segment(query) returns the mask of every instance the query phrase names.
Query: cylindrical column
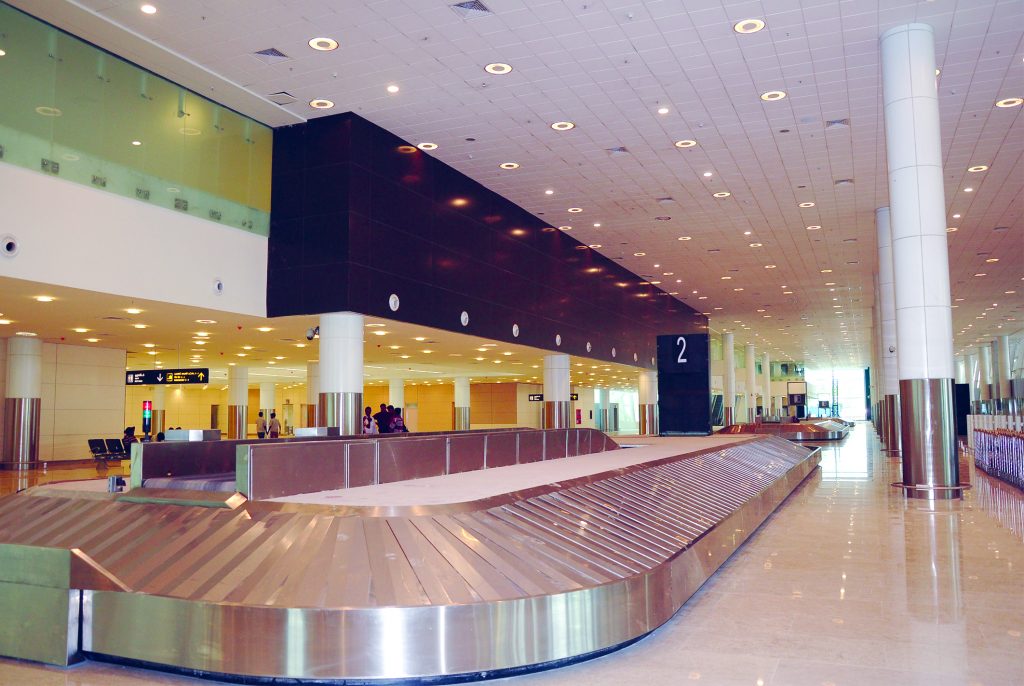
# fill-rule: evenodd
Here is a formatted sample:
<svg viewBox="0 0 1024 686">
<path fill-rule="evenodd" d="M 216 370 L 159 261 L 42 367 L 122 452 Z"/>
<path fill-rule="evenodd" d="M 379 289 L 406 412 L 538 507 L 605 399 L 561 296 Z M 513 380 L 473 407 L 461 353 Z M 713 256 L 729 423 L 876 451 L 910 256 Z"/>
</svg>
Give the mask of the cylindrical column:
<svg viewBox="0 0 1024 686">
<path fill-rule="evenodd" d="M 896 309 L 903 485 L 909 496 L 933 499 L 957 498 L 961 495 L 953 402 L 953 343 L 939 109 L 935 65 L 934 30 L 927 24 L 915 23 L 890 28 L 881 38 L 883 102 L 889 182 Z"/>
<path fill-rule="evenodd" d="M 724 426 L 731 426 L 734 422 L 734 406 L 736 390 L 734 349 L 734 335 L 730 333 L 723 333 L 722 338 L 724 371 L 723 388 Z"/>
<path fill-rule="evenodd" d="M 389 403 L 396 408 L 405 408 L 404 396 L 405 382 L 403 378 L 393 378 L 389 380 Z"/>
<path fill-rule="evenodd" d="M 963 355 L 957 355 L 955 358 L 955 363 L 956 383 L 959 384 L 967 383 L 966 361 Z"/>
<path fill-rule="evenodd" d="M 268 425 L 270 420 L 270 414 L 275 411 L 275 403 L 276 387 L 273 382 L 261 382 L 259 385 L 260 409 L 263 413 Z"/>
<path fill-rule="evenodd" d="M 162 385 L 153 386 L 152 401 L 151 434 L 154 436 L 165 431 L 166 421 L 166 386 Z"/>
<path fill-rule="evenodd" d="M 552 354 L 544 356 L 544 405 L 543 428 L 568 428 L 570 419 L 570 357 L 565 354 Z"/>
<path fill-rule="evenodd" d="M 342 435 L 360 434 L 362 429 L 363 347 L 364 323 L 363 315 L 350 312 L 321 314 L 319 327 L 320 377 L 319 414 L 326 427 L 338 427 Z"/>
<path fill-rule="evenodd" d="M 971 352 L 967 354 L 967 378 L 969 386 L 972 409 L 972 413 L 976 414 L 980 413 L 980 388 L 978 371 L 979 369 L 979 355 L 975 352 Z"/>
<path fill-rule="evenodd" d="M 7 355 L 3 442 L 0 466 L 7 468 L 29 468 L 39 462 L 39 445 L 42 378 L 42 341 L 37 338 L 14 337 L 7 339 Z"/>
<path fill-rule="evenodd" d="M 996 338 L 997 350 L 999 395 L 1001 410 L 1005 413 L 1016 413 L 1015 403 L 1012 396 L 1011 379 L 1012 370 L 1011 365 L 1009 335 L 1003 335 Z"/>
<path fill-rule="evenodd" d="M 766 416 L 774 414 L 772 407 L 770 377 L 771 379 L 770 364 L 770 353 L 764 352 L 762 359 L 761 395 L 763 408 L 763 414 Z"/>
<path fill-rule="evenodd" d="M 471 426 L 471 402 L 470 377 L 456 377 L 454 380 L 454 409 L 455 413 L 454 422 L 454 428 L 458 431 L 463 431 L 470 430 Z"/>
<path fill-rule="evenodd" d="M 246 367 L 228 367 L 228 415 L 227 419 L 228 425 L 227 438 L 232 439 L 246 439 L 247 435 L 248 371 Z"/>
<path fill-rule="evenodd" d="M 659 435 L 659 429 L 657 371 L 644 370 L 639 373 L 638 386 L 639 421 L 639 435 Z"/>
<path fill-rule="evenodd" d="M 610 390 L 606 388 L 597 388 L 595 391 L 595 425 L 598 430 L 605 432 L 609 430 L 608 420 L 609 422 Z"/>
<path fill-rule="evenodd" d="M 871 388 L 872 400 L 872 422 L 876 432 L 881 440 L 882 434 L 881 400 L 883 395 L 883 365 L 881 319 L 881 312 L 880 289 L 878 275 L 876 272 L 873 276 L 874 296 L 874 304 L 872 312 L 872 359 L 871 374 L 872 384 Z"/>
<path fill-rule="evenodd" d="M 980 410 L 981 413 L 991 413 L 993 381 L 992 351 L 990 346 L 986 344 L 978 345 L 978 351 L 980 378 L 979 390 Z"/>
<path fill-rule="evenodd" d="M 878 281 L 880 306 L 882 386 L 880 394 L 882 416 L 881 439 L 886 451 L 892 454 L 900 454 L 901 446 L 899 389 L 896 310 L 891 216 L 889 206 L 876 209 L 876 222 L 879 263 Z"/>
<path fill-rule="evenodd" d="M 756 385 L 757 381 L 755 348 L 753 344 L 747 344 L 745 347 L 745 379 L 747 406 L 747 421 L 750 423 L 756 423 Z"/>
<path fill-rule="evenodd" d="M 306 373 L 307 407 L 306 405 L 306 427 L 315 427 L 323 425 L 318 417 L 319 395 L 320 391 L 319 374 L 319 362 L 307 362 Z"/>
</svg>

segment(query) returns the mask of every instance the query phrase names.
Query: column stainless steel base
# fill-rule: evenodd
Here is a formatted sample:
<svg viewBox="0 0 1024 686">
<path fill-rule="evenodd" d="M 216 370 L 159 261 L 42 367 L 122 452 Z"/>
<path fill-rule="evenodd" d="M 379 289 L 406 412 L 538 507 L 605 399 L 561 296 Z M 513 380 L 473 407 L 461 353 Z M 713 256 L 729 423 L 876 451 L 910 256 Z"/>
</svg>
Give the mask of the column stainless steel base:
<svg viewBox="0 0 1024 686">
<path fill-rule="evenodd" d="M 965 486 L 960 484 L 958 453 L 953 406 L 953 379 L 918 379 L 900 380 L 901 429 L 902 441 L 902 487 L 910 498 L 951 499 L 960 497 Z"/>
<path fill-rule="evenodd" d="M 339 427 L 341 435 L 356 435 L 362 433 L 362 393 L 352 392 L 321 392 L 319 395 L 318 416 L 324 427 Z"/>
<path fill-rule="evenodd" d="M 162 409 L 152 409 L 151 434 L 155 437 L 158 433 L 165 432 L 166 427 L 165 425 L 166 419 L 166 411 Z"/>
<path fill-rule="evenodd" d="M 544 401 L 543 428 L 549 429 L 556 428 L 568 428 L 570 425 L 570 401 Z"/>
<path fill-rule="evenodd" d="M 639 435 L 659 435 L 658 404 L 639 404 Z"/>
<path fill-rule="evenodd" d="M 66 490 L 0 497 L 0 562 L 28 548 L 71 552 L 90 564 L 63 586 L 82 593 L 81 618 L 48 614 L 42 622 L 22 624 L 32 635 L 0 631 L 0 655 L 25 658 L 38 636 L 81 637 L 80 648 L 87 655 L 180 669 L 194 675 L 249 680 L 445 681 L 555 665 L 626 645 L 662 625 L 818 465 L 818 453 L 774 437 L 756 437 L 743 442 L 661 458 L 592 475 L 452 505 L 368 508 L 248 501 L 238 494 L 198 494 L 172 505 L 166 498 L 144 503 L 130 493 L 86 498 Z M 0 607 L 46 575 L 11 578 L 9 593 L 0 585 Z M 33 658 L 65 664 L 58 640 L 51 640 L 54 657 L 33 653 Z M 68 579 L 67 565 L 56 560 L 52 576 Z M 0 564 L 0 576 L 22 566 Z"/>
<path fill-rule="evenodd" d="M 454 407 L 454 429 L 458 431 L 467 431 L 471 429 L 470 420 L 470 407 Z"/>
<path fill-rule="evenodd" d="M 230 439 L 243 439 L 247 437 L 248 426 L 247 417 L 247 405 L 228 405 L 227 412 L 227 437 Z"/>
<path fill-rule="evenodd" d="M 885 451 L 891 455 L 900 455 L 902 450 L 901 421 L 902 410 L 900 396 L 891 394 L 884 397 L 883 408 L 884 415 L 883 420 L 884 431 L 883 440 Z"/>
<path fill-rule="evenodd" d="M 734 407 L 725 406 L 724 411 L 724 419 L 723 417 L 724 426 L 729 426 L 735 423 L 734 420 Z"/>
<path fill-rule="evenodd" d="M 5 398 L 3 413 L 4 426 L 2 449 L 0 453 L 0 466 L 7 468 L 20 468 L 36 465 L 39 461 L 40 398 Z"/>
</svg>

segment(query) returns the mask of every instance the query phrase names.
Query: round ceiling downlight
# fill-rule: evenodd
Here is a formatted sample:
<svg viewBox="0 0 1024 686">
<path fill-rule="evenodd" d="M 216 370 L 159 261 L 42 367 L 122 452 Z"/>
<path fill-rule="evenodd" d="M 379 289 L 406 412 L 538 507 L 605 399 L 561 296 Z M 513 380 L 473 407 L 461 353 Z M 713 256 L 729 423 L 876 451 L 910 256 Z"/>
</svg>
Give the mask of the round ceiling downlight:
<svg viewBox="0 0 1024 686">
<path fill-rule="evenodd" d="M 736 33 L 747 34 L 755 33 L 761 30 L 765 27 L 765 21 L 758 19 L 745 19 L 736 23 L 733 28 Z"/>
<path fill-rule="evenodd" d="M 572 129 L 575 127 L 575 123 L 568 121 L 559 121 L 551 124 L 550 128 L 557 131 L 564 131 Z"/>
<path fill-rule="evenodd" d="M 507 74 L 513 71 L 513 67 L 506 63 L 490 63 L 485 66 L 484 69 L 488 73 L 496 75 L 502 75 Z"/>
<path fill-rule="evenodd" d="M 323 99 L 314 99 L 309 102 L 310 106 L 316 109 L 329 109 L 334 107 L 334 102 L 329 100 Z"/>
<path fill-rule="evenodd" d="M 519 164 L 515 162 L 504 162 L 499 165 L 500 168 L 508 170 L 511 170 L 519 168 Z"/>
<path fill-rule="evenodd" d="M 430 142 L 422 142 L 415 146 L 422 150 L 427 151 L 434 150 L 438 148 L 438 144 Z"/>
<path fill-rule="evenodd" d="M 697 141 L 690 139 L 682 139 L 684 140 L 679 140 L 674 143 L 674 146 L 678 148 L 684 148 L 682 149 L 693 147 L 697 145 Z"/>
<path fill-rule="evenodd" d="M 787 94 L 783 91 L 768 91 L 761 94 L 760 97 L 761 100 L 769 102 L 780 100 L 785 98 Z"/>
<path fill-rule="evenodd" d="M 308 45 L 315 50 L 320 51 L 331 51 L 335 50 L 339 47 L 339 43 L 334 39 L 326 37 L 316 37 L 308 40 Z"/>
</svg>

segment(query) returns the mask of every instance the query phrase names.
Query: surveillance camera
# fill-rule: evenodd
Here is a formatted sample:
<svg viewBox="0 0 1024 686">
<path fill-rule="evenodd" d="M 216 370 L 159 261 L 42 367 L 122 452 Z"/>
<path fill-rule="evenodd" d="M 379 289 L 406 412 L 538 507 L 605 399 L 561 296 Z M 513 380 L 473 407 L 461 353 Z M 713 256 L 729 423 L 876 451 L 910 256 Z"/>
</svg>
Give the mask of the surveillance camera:
<svg viewBox="0 0 1024 686">
<path fill-rule="evenodd" d="M 310 341 L 312 341 L 314 338 L 316 334 L 314 328 L 311 327 L 306 330 L 306 339 Z"/>
</svg>

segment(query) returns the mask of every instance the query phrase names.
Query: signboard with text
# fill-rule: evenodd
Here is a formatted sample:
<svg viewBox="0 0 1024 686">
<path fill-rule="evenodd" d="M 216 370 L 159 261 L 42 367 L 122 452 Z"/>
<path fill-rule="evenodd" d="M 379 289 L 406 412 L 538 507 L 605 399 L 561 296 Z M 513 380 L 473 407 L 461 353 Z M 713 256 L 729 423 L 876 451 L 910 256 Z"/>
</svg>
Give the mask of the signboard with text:
<svg viewBox="0 0 1024 686">
<path fill-rule="evenodd" d="M 706 435 L 711 433 L 711 424 L 709 336 L 705 332 L 681 335 L 663 335 L 657 337 L 659 412 L 660 432 L 666 435 L 676 435 L 693 434 Z"/>
<path fill-rule="evenodd" d="M 543 401 L 543 394 L 529 394 L 528 396 L 528 400 L 531 401 Z"/>
<path fill-rule="evenodd" d="M 152 385 L 183 384 L 205 384 L 209 382 L 209 368 L 190 368 L 188 369 L 171 369 L 126 371 L 126 385 Z"/>
</svg>

